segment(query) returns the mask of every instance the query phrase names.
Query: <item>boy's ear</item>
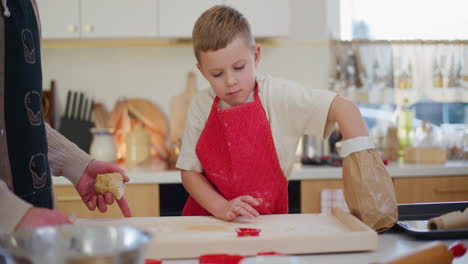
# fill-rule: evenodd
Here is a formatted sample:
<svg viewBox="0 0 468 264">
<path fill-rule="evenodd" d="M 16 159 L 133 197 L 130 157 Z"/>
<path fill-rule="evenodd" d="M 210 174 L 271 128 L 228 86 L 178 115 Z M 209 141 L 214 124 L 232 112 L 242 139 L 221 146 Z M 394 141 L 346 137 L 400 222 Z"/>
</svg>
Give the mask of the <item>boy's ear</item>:
<svg viewBox="0 0 468 264">
<path fill-rule="evenodd" d="M 260 45 L 256 44 L 255 50 L 254 53 L 255 67 L 257 67 L 259 63 L 261 55 L 261 49 Z"/>
<path fill-rule="evenodd" d="M 198 63 L 196 63 L 196 66 L 197 68 L 203 76 L 204 76 L 204 75 L 201 65 Z"/>
</svg>

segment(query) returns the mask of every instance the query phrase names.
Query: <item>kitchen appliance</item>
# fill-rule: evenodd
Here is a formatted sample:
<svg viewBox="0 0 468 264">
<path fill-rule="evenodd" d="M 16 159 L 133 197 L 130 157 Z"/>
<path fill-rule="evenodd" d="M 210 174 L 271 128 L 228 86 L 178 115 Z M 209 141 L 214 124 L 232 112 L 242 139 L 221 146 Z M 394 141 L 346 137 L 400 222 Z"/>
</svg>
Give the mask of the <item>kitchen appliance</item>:
<svg viewBox="0 0 468 264">
<path fill-rule="evenodd" d="M 11 234 L 0 234 L 0 248 L 6 249 L 16 263 L 45 264 L 92 264 L 132 264 L 143 263 L 145 258 L 145 250 L 152 237 L 149 233 L 135 227 L 123 226 L 114 227 L 110 226 L 72 225 L 64 225 L 60 226 L 52 226 L 42 227 L 17 231 Z"/>
<path fill-rule="evenodd" d="M 368 251 L 376 248 L 378 239 L 376 232 L 353 216 L 336 207 L 330 214 L 290 214 L 262 215 L 254 219 L 240 217 L 231 222 L 227 222 L 210 216 L 154 217 L 142 217 L 103 219 L 77 219 L 75 224 L 98 224 L 107 226 L 126 225 L 134 226 L 145 230 L 152 234 L 154 238 L 148 247 L 146 258 L 166 259 L 189 258 L 197 258 L 202 255 L 211 254 L 235 254 L 245 256 L 256 255 L 261 252 L 277 252 L 287 254 L 303 254 L 341 252 Z M 261 229 L 259 236 L 253 236 L 239 237 L 235 228 L 256 228 Z"/>
<path fill-rule="evenodd" d="M 323 140 L 315 136 L 308 135 L 304 135 L 302 139 L 302 157 L 305 158 L 311 159 L 318 160 L 324 155 L 324 151 Z"/>
<path fill-rule="evenodd" d="M 305 165 L 327 165 L 326 160 L 322 159 L 325 154 L 325 148 L 324 142 L 321 138 L 314 136 L 308 135 L 304 135 L 301 140 L 302 144 L 301 163 Z"/>
</svg>

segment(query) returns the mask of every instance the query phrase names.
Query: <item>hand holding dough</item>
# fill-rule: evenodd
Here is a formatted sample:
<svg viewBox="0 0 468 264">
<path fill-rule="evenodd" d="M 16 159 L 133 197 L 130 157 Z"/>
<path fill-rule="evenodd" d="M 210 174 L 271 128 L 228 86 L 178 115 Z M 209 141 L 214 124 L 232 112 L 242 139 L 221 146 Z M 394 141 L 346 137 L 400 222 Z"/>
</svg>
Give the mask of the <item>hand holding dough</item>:
<svg viewBox="0 0 468 264">
<path fill-rule="evenodd" d="M 104 194 L 107 192 L 111 192 L 118 201 L 123 196 L 125 189 L 125 185 L 123 182 L 123 178 L 121 174 L 116 172 L 115 173 L 97 174 L 96 179 L 96 183 L 94 184 L 94 188 L 96 192 Z"/>
</svg>

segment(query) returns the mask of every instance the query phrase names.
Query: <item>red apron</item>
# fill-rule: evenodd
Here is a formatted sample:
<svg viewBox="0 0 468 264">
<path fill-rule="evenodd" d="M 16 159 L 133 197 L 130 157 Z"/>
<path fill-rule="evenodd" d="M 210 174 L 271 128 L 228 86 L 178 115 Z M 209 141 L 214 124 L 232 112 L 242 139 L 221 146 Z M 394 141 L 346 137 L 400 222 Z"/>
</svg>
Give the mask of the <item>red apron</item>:
<svg viewBox="0 0 468 264">
<path fill-rule="evenodd" d="M 260 198 L 264 201 L 258 206 L 253 207 L 261 214 L 288 214 L 288 198 L 287 181 L 281 169 L 277 156 L 269 123 L 266 114 L 258 96 L 258 88 L 255 88 L 254 101 L 223 110 L 219 108 L 219 97 L 215 98 L 207 121 L 196 146 L 196 152 L 203 169 L 203 173 L 215 188 L 225 199 L 230 200 L 243 195 L 250 195 L 254 198 Z M 212 215 L 198 204 L 190 195 L 181 214 L 185 216 Z"/>
</svg>

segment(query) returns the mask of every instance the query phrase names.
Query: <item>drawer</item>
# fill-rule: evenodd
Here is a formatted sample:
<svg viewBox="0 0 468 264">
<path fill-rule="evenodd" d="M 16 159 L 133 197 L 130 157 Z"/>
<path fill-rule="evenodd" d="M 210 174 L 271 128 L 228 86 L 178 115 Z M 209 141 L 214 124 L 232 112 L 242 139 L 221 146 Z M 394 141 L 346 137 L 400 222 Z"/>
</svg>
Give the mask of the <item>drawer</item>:
<svg viewBox="0 0 468 264">
<path fill-rule="evenodd" d="M 79 218 L 107 218 L 124 217 L 116 202 L 107 208 L 107 212 L 102 213 L 97 209 L 94 211 L 89 211 L 73 186 L 54 186 L 54 191 L 58 208 L 64 215 L 69 216 L 75 215 Z M 132 212 L 133 216 L 141 217 L 146 216 L 159 216 L 159 184 L 128 184 L 125 193 L 125 197 Z"/>
<path fill-rule="evenodd" d="M 395 189 L 398 203 L 415 203 L 438 202 L 463 201 L 468 201 L 468 176 L 439 176 L 435 177 L 394 178 Z"/>
</svg>

